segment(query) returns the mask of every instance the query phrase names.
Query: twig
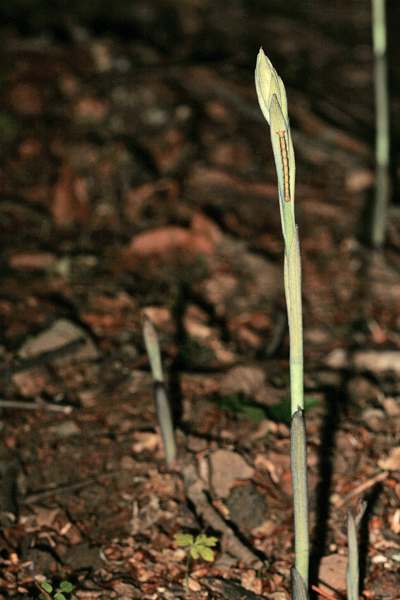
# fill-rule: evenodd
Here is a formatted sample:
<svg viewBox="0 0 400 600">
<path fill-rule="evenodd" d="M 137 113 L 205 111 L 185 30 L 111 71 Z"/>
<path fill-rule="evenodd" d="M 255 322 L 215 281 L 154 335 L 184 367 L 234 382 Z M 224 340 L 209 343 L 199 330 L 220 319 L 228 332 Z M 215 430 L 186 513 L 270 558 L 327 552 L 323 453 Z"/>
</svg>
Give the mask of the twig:
<svg viewBox="0 0 400 600">
<path fill-rule="evenodd" d="M 7 378 L 15 373 L 30 369 L 63 357 L 67 355 L 75 352 L 81 348 L 86 342 L 85 337 L 81 337 L 62 346 L 43 352 L 28 358 L 23 358 L 0 368 L 0 378 Z"/>
<path fill-rule="evenodd" d="M 34 582 L 36 586 L 40 591 L 43 595 L 46 600 L 52 600 L 51 596 L 35 581 L 37 580 L 34 580 Z"/>
<path fill-rule="evenodd" d="M 40 402 L 31 402 L 14 400 L 10 400 L 0 399 L 0 409 L 5 408 L 27 410 L 40 410 L 49 411 L 60 412 L 67 415 L 71 413 L 74 407 L 70 405 L 65 406 L 52 403 Z"/>
<path fill-rule="evenodd" d="M 320 588 L 315 585 L 313 585 L 310 587 L 320 595 L 328 599 L 329 600 L 337 600 L 335 597 L 329 594 Z"/>
<path fill-rule="evenodd" d="M 115 471 L 108 473 L 101 474 L 94 478 L 68 485 L 62 486 L 34 494 L 29 495 L 20 501 L 20 504 L 24 505 L 33 504 L 44 499 L 57 495 L 73 491 L 95 484 L 99 484 L 101 479 L 109 479 L 123 472 L 124 471 L 120 469 Z"/>
<path fill-rule="evenodd" d="M 353 498 L 362 494 L 363 492 L 372 487 L 377 483 L 384 481 L 389 476 L 389 471 L 383 471 L 374 477 L 366 481 L 359 485 L 348 493 L 344 498 L 339 500 L 336 504 L 336 508 L 340 508 L 348 502 Z"/>
</svg>

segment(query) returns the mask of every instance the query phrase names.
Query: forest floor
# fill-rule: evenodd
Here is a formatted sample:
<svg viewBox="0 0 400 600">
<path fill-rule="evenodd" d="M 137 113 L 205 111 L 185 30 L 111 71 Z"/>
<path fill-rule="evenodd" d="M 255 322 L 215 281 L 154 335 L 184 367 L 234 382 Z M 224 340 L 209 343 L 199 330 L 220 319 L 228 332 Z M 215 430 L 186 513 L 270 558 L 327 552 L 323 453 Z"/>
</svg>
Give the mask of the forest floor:
<svg viewBox="0 0 400 600">
<path fill-rule="evenodd" d="M 288 338 L 283 287 L 283 244 L 269 129 L 257 104 L 253 69 L 261 45 L 286 84 L 297 164 L 296 211 L 302 254 L 311 543 L 311 581 L 337 599 L 344 598 L 347 557 L 346 511 L 356 512 L 359 497 L 368 501 L 360 529 L 361 589 L 366 600 L 399 598 L 400 534 L 400 213 L 391 208 L 385 247 L 379 253 L 365 246 L 368 208 L 374 187 L 374 122 L 369 1 L 350 0 L 319 8 L 315 2 L 224 3 L 145 0 L 110 7 L 105 15 L 95 3 L 78 5 L 69 16 L 39 4 L 34 18 L 15 12 L 3 28 L 0 69 L 0 265 L 0 385 L 0 600 L 20 594 L 39 595 L 35 582 L 72 582 L 72 599 L 250 599 L 286 600 L 290 595 L 290 569 L 294 562 L 292 493 L 289 457 L 289 414 Z M 148 314 L 158 331 L 179 449 L 179 460 L 167 471 L 153 400 L 152 381 L 142 335 L 143 314 Z M 190 560 L 189 594 L 185 589 L 187 549 L 174 544 L 175 533 L 215 535 L 214 561 Z M 393 131 L 399 128 L 400 101 L 393 95 Z M 394 174 L 399 174 L 397 148 L 393 147 Z"/>
</svg>

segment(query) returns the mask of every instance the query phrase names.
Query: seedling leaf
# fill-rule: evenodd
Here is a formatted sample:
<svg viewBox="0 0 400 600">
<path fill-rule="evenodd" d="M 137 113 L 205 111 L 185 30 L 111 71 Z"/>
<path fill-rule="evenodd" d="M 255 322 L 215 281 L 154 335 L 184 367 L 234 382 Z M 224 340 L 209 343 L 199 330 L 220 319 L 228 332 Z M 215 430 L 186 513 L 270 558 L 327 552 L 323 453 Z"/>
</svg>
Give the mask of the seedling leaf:
<svg viewBox="0 0 400 600">
<path fill-rule="evenodd" d="M 209 537 L 204 534 L 201 534 L 203 535 L 197 537 L 196 542 L 197 543 L 201 543 L 202 545 L 211 547 L 215 546 L 218 540 L 216 537 L 212 536 Z M 201 536 L 201 541 L 200 539 Z"/>
<path fill-rule="evenodd" d="M 62 581 L 60 584 L 60 590 L 63 592 L 68 593 L 72 592 L 73 588 L 73 584 L 70 582 L 66 581 Z"/>
<path fill-rule="evenodd" d="M 203 546 L 201 547 L 199 547 L 198 550 L 202 558 L 207 561 L 212 562 L 214 559 L 214 554 L 210 547 Z"/>
<path fill-rule="evenodd" d="M 189 534 L 180 533 L 176 533 L 174 536 L 174 541 L 177 546 L 188 546 L 193 545 L 194 541 L 193 535 Z"/>
</svg>

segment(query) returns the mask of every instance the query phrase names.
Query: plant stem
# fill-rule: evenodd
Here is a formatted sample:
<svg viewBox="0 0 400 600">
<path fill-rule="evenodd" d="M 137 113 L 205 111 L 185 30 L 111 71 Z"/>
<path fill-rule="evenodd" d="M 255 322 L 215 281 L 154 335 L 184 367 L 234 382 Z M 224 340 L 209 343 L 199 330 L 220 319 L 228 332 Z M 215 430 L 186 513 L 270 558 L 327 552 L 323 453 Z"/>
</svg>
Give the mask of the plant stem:
<svg viewBox="0 0 400 600">
<path fill-rule="evenodd" d="M 290 374 L 291 396 L 291 414 L 294 415 L 298 408 L 304 409 L 303 356 L 302 311 L 301 284 L 301 266 L 300 249 L 298 231 L 296 227 L 289 249 L 285 253 L 285 291 L 287 306 L 289 333 L 290 355 Z"/>
<path fill-rule="evenodd" d="M 189 571 L 190 555 L 190 551 L 188 551 L 188 553 L 186 563 L 185 582 L 186 593 L 188 596 L 189 592 Z"/>
<path fill-rule="evenodd" d="M 374 57 L 375 61 L 374 70 L 374 79 L 376 123 L 376 145 L 375 149 L 376 167 L 375 196 L 374 209 L 372 217 L 372 226 L 371 239 L 372 245 L 376 248 L 382 247 L 385 239 L 386 218 L 390 192 L 389 177 L 389 162 L 390 144 L 389 121 L 389 105 L 386 48 L 386 21 L 385 0 L 372 0 L 372 26 Z"/>
<path fill-rule="evenodd" d="M 307 460 L 306 433 L 304 411 L 299 407 L 292 417 L 290 443 L 292 480 L 294 509 L 295 537 L 295 565 L 298 572 L 302 577 L 307 588 L 308 585 L 309 559 L 309 530 L 308 497 Z"/>
<path fill-rule="evenodd" d="M 295 554 L 296 565 L 295 570 L 294 592 L 298 600 L 307 594 L 309 563 L 309 544 L 307 454 L 304 414 L 303 338 L 302 321 L 301 272 L 300 248 L 298 231 L 295 221 L 294 207 L 295 185 L 295 159 L 288 114 L 288 109 L 285 86 L 261 48 L 258 56 L 255 76 L 257 93 L 260 107 L 270 127 L 271 139 L 278 179 L 279 203 L 285 248 L 284 277 L 289 329 L 290 349 L 291 422 L 291 463 L 294 504 Z"/>
</svg>

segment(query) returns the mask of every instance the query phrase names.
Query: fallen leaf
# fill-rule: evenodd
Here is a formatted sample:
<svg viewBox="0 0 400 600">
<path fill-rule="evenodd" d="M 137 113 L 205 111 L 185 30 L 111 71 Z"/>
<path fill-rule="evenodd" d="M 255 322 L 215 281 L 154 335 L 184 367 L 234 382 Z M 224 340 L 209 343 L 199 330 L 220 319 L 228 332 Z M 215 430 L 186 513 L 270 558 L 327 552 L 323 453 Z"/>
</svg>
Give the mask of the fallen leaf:
<svg viewBox="0 0 400 600">
<path fill-rule="evenodd" d="M 25 269 L 46 270 L 53 266 L 57 262 L 57 258 L 54 254 L 45 252 L 29 252 L 27 253 L 19 253 L 12 256 L 9 261 L 9 266 L 14 269 Z"/>
<path fill-rule="evenodd" d="M 144 451 L 148 451 L 153 452 L 156 448 L 160 446 L 161 442 L 160 435 L 156 433 L 144 432 L 135 432 L 135 441 L 132 446 L 132 450 L 136 453 L 140 453 Z"/>
<path fill-rule="evenodd" d="M 191 577 L 189 577 L 188 582 L 188 586 L 191 592 L 199 592 L 201 591 L 201 587 L 200 583 Z"/>
<path fill-rule="evenodd" d="M 244 572 L 242 576 L 241 583 L 242 587 L 249 591 L 251 591 L 256 594 L 261 595 L 262 591 L 262 581 L 257 576 L 255 570 L 249 570 Z"/>
<path fill-rule="evenodd" d="M 13 110 L 23 116 L 37 116 L 42 114 L 44 106 L 42 94 L 33 84 L 25 82 L 19 82 L 8 93 L 8 103 Z"/>
<path fill-rule="evenodd" d="M 54 221 L 57 226 L 66 228 L 70 227 L 77 222 L 86 222 L 89 215 L 89 203 L 85 180 L 78 177 L 71 165 L 65 163 L 61 168 L 59 178 L 53 188 L 51 207 L 51 211 Z"/>
<path fill-rule="evenodd" d="M 108 112 L 108 104 L 99 99 L 88 96 L 83 96 L 77 100 L 73 109 L 75 122 L 86 122 L 99 123 L 104 119 Z"/>
<path fill-rule="evenodd" d="M 33 509 L 35 513 L 36 517 L 36 523 L 37 527 L 51 527 L 58 513 L 61 512 L 59 508 L 52 509 L 42 508 L 44 507 L 35 506 Z"/>
<path fill-rule="evenodd" d="M 391 449 L 388 458 L 378 460 L 378 466 L 383 470 L 396 471 L 400 471 L 400 446 Z"/>
<path fill-rule="evenodd" d="M 183 252 L 211 254 L 214 249 L 214 245 L 202 235 L 197 234 L 190 230 L 185 229 L 179 226 L 167 226 L 136 235 L 123 253 L 129 255 L 148 256 L 154 254 L 166 254 L 174 250 L 179 250 Z"/>
</svg>

